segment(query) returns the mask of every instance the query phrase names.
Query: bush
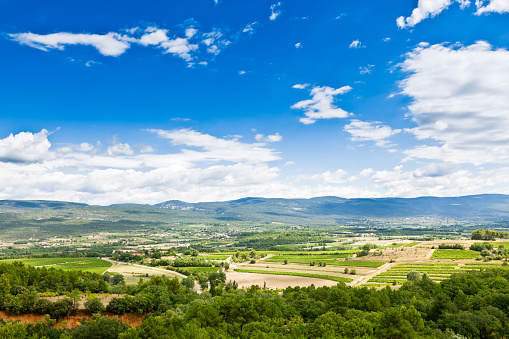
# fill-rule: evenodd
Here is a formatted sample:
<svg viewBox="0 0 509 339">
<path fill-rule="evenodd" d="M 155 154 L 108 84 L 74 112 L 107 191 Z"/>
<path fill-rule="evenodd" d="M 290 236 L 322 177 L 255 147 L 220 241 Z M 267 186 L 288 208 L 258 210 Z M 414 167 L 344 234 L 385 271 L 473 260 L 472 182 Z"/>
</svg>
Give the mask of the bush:
<svg viewBox="0 0 509 339">
<path fill-rule="evenodd" d="M 348 274 L 349 273 L 349 269 L 347 268 L 344 269 L 344 274 Z"/>
<path fill-rule="evenodd" d="M 93 297 L 85 302 L 84 304 L 85 308 L 85 312 L 90 314 L 97 313 L 101 313 L 105 311 L 105 308 L 101 301 L 101 299 L 97 297 Z"/>
<path fill-rule="evenodd" d="M 410 271 L 407 275 L 407 280 L 410 281 L 417 281 L 421 279 L 421 275 L 420 272 L 413 270 L 415 271 Z"/>
<path fill-rule="evenodd" d="M 355 269 L 351 269 L 350 272 L 351 275 L 355 275 L 356 274 L 356 270 Z"/>
<path fill-rule="evenodd" d="M 111 339 L 117 339 L 120 333 L 126 332 L 129 326 L 118 319 L 99 316 L 96 316 L 89 320 L 83 320 L 81 325 L 76 328 L 72 334 L 72 339 L 88 339 L 92 338 Z"/>
</svg>

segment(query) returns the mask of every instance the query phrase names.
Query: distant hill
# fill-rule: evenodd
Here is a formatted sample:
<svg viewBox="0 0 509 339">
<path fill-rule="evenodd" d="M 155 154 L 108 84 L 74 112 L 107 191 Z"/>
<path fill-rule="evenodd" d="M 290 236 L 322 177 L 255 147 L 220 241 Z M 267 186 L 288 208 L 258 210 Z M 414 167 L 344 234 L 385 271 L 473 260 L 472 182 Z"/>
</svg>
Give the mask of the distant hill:
<svg viewBox="0 0 509 339">
<path fill-rule="evenodd" d="M 486 194 L 457 197 L 382 198 L 372 199 L 346 199 L 338 197 L 320 197 L 308 199 L 294 199 L 260 198 L 252 197 L 222 202 L 189 203 L 176 200 L 172 200 L 154 205 L 130 204 L 118 204 L 105 207 L 94 207 L 100 209 L 106 209 L 121 208 L 125 209 L 136 208 L 138 214 L 151 210 L 164 209 L 178 211 L 180 216 L 190 215 L 194 216 L 201 215 L 218 220 L 248 220 L 266 222 L 301 223 L 305 224 L 339 222 L 346 220 L 357 220 L 379 218 L 406 218 L 429 217 L 445 218 L 468 221 L 490 221 L 509 220 L 509 195 L 490 195 Z M 77 209 L 91 206 L 85 204 L 55 201 L 36 201 L 0 200 L 0 211 L 24 211 Z"/>
<path fill-rule="evenodd" d="M 50 209 L 55 210 L 60 210 L 85 207 L 89 206 L 89 205 L 81 203 L 66 202 L 58 201 L 52 201 L 36 200 L 32 201 L 26 200 L 0 200 L 0 210 L 25 210 L 29 211 Z"/>
<path fill-rule="evenodd" d="M 435 197 L 401 198 L 353 199 L 347 199 L 336 197 L 320 197 L 308 199 L 286 199 L 246 198 L 225 202 L 187 203 L 174 200 L 154 205 L 154 207 L 193 211 L 213 215 L 240 220 L 266 220 L 275 221 L 284 220 L 291 223 L 293 219 L 315 219 L 320 222 L 320 219 L 336 220 L 371 218 L 396 218 L 429 217 L 451 218 L 461 220 L 509 220 L 509 195 L 473 195 L 460 197 Z"/>
</svg>

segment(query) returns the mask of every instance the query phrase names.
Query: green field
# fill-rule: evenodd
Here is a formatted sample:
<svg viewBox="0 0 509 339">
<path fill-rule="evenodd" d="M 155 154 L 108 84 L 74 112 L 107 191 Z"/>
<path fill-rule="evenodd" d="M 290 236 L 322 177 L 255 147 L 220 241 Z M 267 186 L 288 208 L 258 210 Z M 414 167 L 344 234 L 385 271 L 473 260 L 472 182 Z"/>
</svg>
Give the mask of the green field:
<svg viewBox="0 0 509 339">
<path fill-rule="evenodd" d="M 199 258 L 203 258 L 207 260 L 225 260 L 229 258 L 231 256 L 229 255 L 217 255 L 213 254 L 215 255 L 200 255 Z"/>
<path fill-rule="evenodd" d="M 15 261 L 21 261 L 27 265 L 36 266 L 44 266 L 48 268 L 51 268 L 67 270 L 79 270 L 86 271 L 94 273 L 102 274 L 108 268 L 112 265 L 111 263 L 100 259 L 90 258 L 36 258 L 34 259 L 8 260 L 4 260 L 0 261 L 1 262 L 9 263 Z"/>
<path fill-rule="evenodd" d="M 330 259 L 299 258 L 295 259 L 288 259 L 288 263 L 294 263 L 305 264 L 309 265 L 311 262 L 315 262 L 315 265 L 317 265 L 321 262 L 325 262 L 328 265 L 338 266 L 355 267 L 363 267 L 376 268 L 382 266 L 384 262 L 357 261 L 351 260 L 353 261 L 349 261 Z M 287 258 L 285 255 L 280 257 L 272 257 L 268 259 L 262 260 L 265 262 L 269 262 L 280 263 L 284 262 Z"/>
<path fill-rule="evenodd" d="M 204 272 L 208 273 L 211 272 L 215 272 L 219 270 L 219 267 L 179 267 L 179 269 L 184 269 L 192 273 L 195 272 Z"/>
<path fill-rule="evenodd" d="M 422 274 L 426 273 L 430 279 L 439 282 L 448 278 L 451 274 L 468 272 L 466 271 L 478 270 L 483 267 L 481 263 L 469 263 L 463 266 L 458 264 L 430 263 L 425 263 L 421 264 L 404 264 L 398 265 L 370 279 L 368 282 L 391 284 L 394 280 L 398 284 L 405 282 L 407 274 L 412 271 L 417 271 Z M 492 267 L 496 265 L 490 264 L 492 265 L 487 267 Z"/>
<path fill-rule="evenodd" d="M 480 253 L 476 251 L 466 250 L 443 249 L 439 249 L 435 250 L 431 258 L 432 259 L 474 259 L 480 255 Z"/>
<path fill-rule="evenodd" d="M 344 258 L 349 255 L 357 253 L 357 251 L 345 251 L 335 254 L 313 254 L 282 254 L 274 256 L 264 260 L 270 262 L 282 262 L 286 259 L 291 260 L 318 260 L 331 259 Z"/>
<path fill-rule="evenodd" d="M 14 261 L 20 261 L 26 264 L 26 265 L 37 266 L 42 266 L 58 264 L 64 263 L 68 263 L 85 260 L 91 260 L 90 258 L 86 258 L 80 257 L 82 258 L 44 258 L 22 259 L 17 259 L 1 260 L 0 263 L 10 263 Z"/>
<path fill-rule="evenodd" d="M 347 283 L 353 281 L 353 279 L 335 276 L 315 274 L 309 273 L 287 272 L 274 271 L 256 270 L 236 269 L 233 271 L 244 273 L 256 273 L 267 274 L 280 275 L 297 276 L 324 279 Z"/>
</svg>

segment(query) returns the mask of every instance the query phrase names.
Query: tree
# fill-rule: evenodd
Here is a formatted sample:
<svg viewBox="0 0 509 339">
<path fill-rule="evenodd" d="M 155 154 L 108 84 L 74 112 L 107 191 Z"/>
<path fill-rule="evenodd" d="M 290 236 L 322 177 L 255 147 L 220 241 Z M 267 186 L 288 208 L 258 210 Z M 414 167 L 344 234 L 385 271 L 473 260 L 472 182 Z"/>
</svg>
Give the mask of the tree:
<svg viewBox="0 0 509 339">
<path fill-rule="evenodd" d="M 101 301 L 101 299 L 97 297 L 93 297 L 85 302 L 84 304 L 85 308 L 85 312 L 92 314 L 95 313 L 101 313 L 105 311 L 105 308 Z"/>
<path fill-rule="evenodd" d="M 407 275 L 407 280 L 410 281 L 417 281 L 421 279 L 421 275 L 420 272 L 413 270 L 414 271 L 410 271 Z"/>
<path fill-rule="evenodd" d="M 105 317 L 99 315 L 95 315 L 92 319 L 88 320 L 84 320 L 81 325 L 76 328 L 72 334 L 72 339 L 117 339 L 120 333 L 124 332 L 130 327 L 118 319 Z"/>
</svg>

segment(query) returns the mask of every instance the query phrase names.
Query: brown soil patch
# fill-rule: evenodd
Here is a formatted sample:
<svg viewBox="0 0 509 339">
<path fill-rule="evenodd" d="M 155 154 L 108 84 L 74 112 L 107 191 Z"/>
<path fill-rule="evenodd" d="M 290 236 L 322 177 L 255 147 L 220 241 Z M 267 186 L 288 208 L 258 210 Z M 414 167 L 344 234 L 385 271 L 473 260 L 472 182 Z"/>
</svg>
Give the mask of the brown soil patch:
<svg viewBox="0 0 509 339">
<path fill-rule="evenodd" d="M 46 316 L 42 315 L 34 314 L 14 315 L 8 314 L 4 311 L 0 311 L 0 319 L 7 321 L 12 320 L 14 321 L 19 320 L 24 323 L 35 323 L 38 321 L 44 321 Z M 79 312 L 75 315 L 74 315 L 60 319 L 54 327 L 64 327 L 69 329 L 74 328 L 80 325 L 83 318 L 90 319 L 92 316 L 83 312 Z M 135 327 L 139 327 L 145 318 L 145 315 L 133 314 L 118 315 L 107 313 L 103 313 L 110 318 L 116 318 L 129 325 Z"/>
</svg>

